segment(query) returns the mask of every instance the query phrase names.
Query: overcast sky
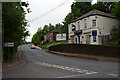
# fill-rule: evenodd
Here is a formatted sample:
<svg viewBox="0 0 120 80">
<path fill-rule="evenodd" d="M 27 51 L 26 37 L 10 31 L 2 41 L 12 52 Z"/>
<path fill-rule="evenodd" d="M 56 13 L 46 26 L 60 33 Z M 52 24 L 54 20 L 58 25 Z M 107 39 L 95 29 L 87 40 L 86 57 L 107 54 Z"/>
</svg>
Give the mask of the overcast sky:
<svg viewBox="0 0 120 80">
<path fill-rule="evenodd" d="M 26 15 L 26 19 L 29 21 L 32 21 L 28 23 L 30 24 L 30 27 L 28 29 L 30 32 L 31 36 L 29 37 L 27 37 L 27 41 L 31 41 L 32 36 L 35 34 L 39 27 L 43 28 L 45 26 L 43 25 L 48 25 L 50 23 L 54 25 L 58 23 L 62 23 L 64 20 L 64 19 L 66 16 L 71 10 L 71 4 L 75 1 L 73 0 L 21 0 L 24 1 L 28 1 L 29 5 L 29 7 L 32 12 Z M 46 12 L 50 12 L 48 13 L 46 15 Z M 52 10 L 53 9 L 55 10 Z"/>
</svg>

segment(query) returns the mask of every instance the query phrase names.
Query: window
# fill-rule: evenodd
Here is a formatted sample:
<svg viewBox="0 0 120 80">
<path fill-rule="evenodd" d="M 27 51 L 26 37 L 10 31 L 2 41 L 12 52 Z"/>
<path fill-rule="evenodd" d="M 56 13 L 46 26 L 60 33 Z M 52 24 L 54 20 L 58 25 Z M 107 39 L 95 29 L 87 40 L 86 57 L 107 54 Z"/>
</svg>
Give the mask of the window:
<svg viewBox="0 0 120 80">
<path fill-rule="evenodd" d="M 78 30 L 80 30 L 80 22 L 78 22 Z"/>
<path fill-rule="evenodd" d="M 72 24 L 72 31 L 75 31 L 76 26 Z"/>
<path fill-rule="evenodd" d="M 96 20 L 92 20 L 92 25 L 93 27 L 96 26 Z"/>
<path fill-rule="evenodd" d="M 93 42 L 96 42 L 96 36 L 93 36 Z"/>
<path fill-rule="evenodd" d="M 87 20 L 85 18 L 84 23 L 84 27 L 87 28 Z"/>
</svg>

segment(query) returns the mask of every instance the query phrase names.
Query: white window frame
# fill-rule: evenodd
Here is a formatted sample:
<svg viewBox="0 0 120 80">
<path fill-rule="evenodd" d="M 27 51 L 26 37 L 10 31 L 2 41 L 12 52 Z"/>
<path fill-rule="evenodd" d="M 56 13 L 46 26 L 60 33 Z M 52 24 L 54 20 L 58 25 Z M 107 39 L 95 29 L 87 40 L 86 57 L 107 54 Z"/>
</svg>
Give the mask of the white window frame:
<svg viewBox="0 0 120 80">
<path fill-rule="evenodd" d="M 92 20 L 92 26 L 95 27 L 96 25 L 96 19 Z M 94 25 L 94 23 L 95 23 L 95 24 Z"/>
</svg>

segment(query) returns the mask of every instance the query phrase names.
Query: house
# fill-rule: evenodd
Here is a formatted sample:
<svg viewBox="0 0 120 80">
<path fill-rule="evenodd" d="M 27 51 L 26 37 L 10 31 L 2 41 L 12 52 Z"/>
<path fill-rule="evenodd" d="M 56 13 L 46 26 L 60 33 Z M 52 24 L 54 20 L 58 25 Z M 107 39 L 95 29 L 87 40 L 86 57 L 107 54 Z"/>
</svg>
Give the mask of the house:
<svg viewBox="0 0 120 80">
<path fill-rule="evenodd" d="M 68 33 L 69 43 L 84 44 L 89 44 L 102 45 L 106 43 L 111 37 L 111 33 L 112 29 L 119 26 L 119 22 L 118 18 L 110 14 L 102 12 L 102 11 L 97 10 L 93 10 L 89 12 L 80 17 L 73 21 L 69 24 L 68 25 Z"/>
<path fill-rule="evenodd" d="M 48 43 L 55 42 L 56 42 L 56 34 L 60 33 L 60 29 L 59 28 L 55 28 L 55 29 L 51 31 L 48 33 L 46 33 L 45 37 L 44 35 L 44 40 L 50 42 Z"/>
</svg>

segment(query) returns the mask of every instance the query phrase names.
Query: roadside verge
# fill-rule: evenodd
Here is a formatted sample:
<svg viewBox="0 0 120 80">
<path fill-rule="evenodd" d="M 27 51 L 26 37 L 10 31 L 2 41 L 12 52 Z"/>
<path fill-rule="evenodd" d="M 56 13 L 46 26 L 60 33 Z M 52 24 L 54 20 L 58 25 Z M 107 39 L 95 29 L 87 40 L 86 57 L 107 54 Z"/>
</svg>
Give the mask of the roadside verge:
<svg viewBox="0 0 120 80">
<path fill-rule="evenodd" d="M 3 62 L 2 67 L 2 72 L 5 72 L 19 67 L 25 64 L 26 63 L 24 59 L 23 60 L 21 53 L 22 55 L 22 52 L 18 50 L 18 52 L 13 56 L 11 62 L 10 60 L 7 62 Z"/>
</svg>

